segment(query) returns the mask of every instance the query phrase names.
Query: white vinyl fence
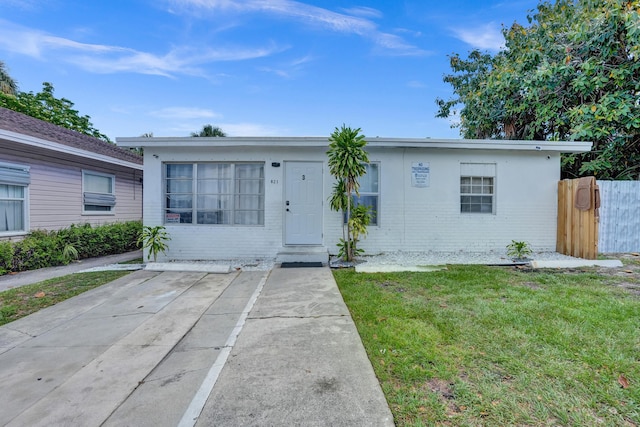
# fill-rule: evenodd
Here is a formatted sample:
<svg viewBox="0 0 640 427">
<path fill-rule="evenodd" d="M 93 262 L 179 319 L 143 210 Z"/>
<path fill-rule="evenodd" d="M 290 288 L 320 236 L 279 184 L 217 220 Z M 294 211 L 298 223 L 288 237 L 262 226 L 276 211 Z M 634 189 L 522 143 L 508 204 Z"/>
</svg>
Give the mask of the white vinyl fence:
<svg viewBox="0 0 640 427">
<path fill-rule="evenodd" d="M 597 183 L 600 189 L 600 196 L 601 200 L 598 245 L 598 253 L 631 252 L 640 252 L 640 181 L 602 181 L 598 180 Z"/>
</svg>

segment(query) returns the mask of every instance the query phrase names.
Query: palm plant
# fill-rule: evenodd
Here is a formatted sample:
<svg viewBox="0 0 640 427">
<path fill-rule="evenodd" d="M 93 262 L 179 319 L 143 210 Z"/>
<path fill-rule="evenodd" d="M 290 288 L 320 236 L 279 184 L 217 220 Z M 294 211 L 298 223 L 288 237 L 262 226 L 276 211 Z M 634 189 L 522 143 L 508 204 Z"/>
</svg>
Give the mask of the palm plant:
<svg viewBox="0 0 640 427">
<path fill-rule="evenodd" d="M 164 226 L 144 226 L 143 230 L 138 239 L 138 246 L 142 246 L 143 250 L 148 248 L 148 258 L 153 257 L 153 262 L 157 262 L 157 254 L 162 251 L 163 255 L 168 248 L 167 241 L 171 240 Z"/>
<path fill-rule="evenodd" d="M 336 127 L 329 139 L 328 160 L 329 171 L 337 180 L 330 201 L 331 209 L 346 211 L 346 237 L 344 241 L 346 246 L 345 260 L 352 261 L 354 257 L 354 251 L 352 246 L 355 242 L 353 238 L 351 215 L 352 198 L 353 194 L 359 195 L 359 185 L 358 178 L 366 173 L 365 164 L 369 162 L 367 153 L 364 148 L 366 144 L 365 136 L 360 134 L 361 128 L 352 129 L 343 124 L 340 129 Z M 343 224 L 343 237 L 345 234 L 345 229 Z"/>
<path fill-rule="evenodd" d="M 192 132 L 190 137 L 227 137 L 226 133 L 219 127 L 208 124 L 203 126 L 202 130 L 199 132 Z"/>
<path fill-rule="evenodd" d="M 525 260 L 528 256 L 532 254 L 533 252 L 528 242 L 522 241 L 518 241 L 512 240 L 511 243 L 506 246 L 507 250 L 507 254 L 515 260 Z"/>
</svg>

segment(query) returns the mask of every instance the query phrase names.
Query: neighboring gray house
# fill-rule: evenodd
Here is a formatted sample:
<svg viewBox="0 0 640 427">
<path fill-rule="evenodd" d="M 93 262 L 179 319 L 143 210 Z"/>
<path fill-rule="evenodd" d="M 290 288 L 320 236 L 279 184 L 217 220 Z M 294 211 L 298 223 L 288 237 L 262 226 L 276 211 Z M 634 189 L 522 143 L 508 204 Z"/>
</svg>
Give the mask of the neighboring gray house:
<svg viewBox="0 0 640 427">
<path fill-rule="evenodd" d="M 330 209 L 328 201 L 334 182 L 327 166 L 328 139 L 317 137 L 265 137 L 177 138 L 155 137 L 151 138 L 117 138 L 119 146 L 144 147 L 145 186 L 143 223 L 149 226 L 164 225 L 172 239 L 164 259 L 227 259 L 235 257 L 274 257 L 283 260 L 316 252 L 326 261 L 327 253 L 336 253 L 336 244 L 342 236 L 342 215 Z M 366 175 L 360 179 L 360 201 L 373 207 L 376 213 L 367 236 L 359 245 L 369 254 L 391 251 L 502 251 L 512 239 L 529 242 L 535 250 L 554 251 L 556 245 L 558 185 L 561 153 L 590 151 L 591 143 L 579 142 L 415 139 L 401 138 L 370 138 L 366 147 L 370 160 Z"/>
<path fill-rule="evenodd" d="M 10 110 L 0 107 L 0 239 L 20 237 L 35 229 L 56 230 L 75 224 L 91 223 L 95 225 L 120 221 L 137 220 L 142 219 L 142 157 L 132 152 L 95 138 Z"/>
</svg>

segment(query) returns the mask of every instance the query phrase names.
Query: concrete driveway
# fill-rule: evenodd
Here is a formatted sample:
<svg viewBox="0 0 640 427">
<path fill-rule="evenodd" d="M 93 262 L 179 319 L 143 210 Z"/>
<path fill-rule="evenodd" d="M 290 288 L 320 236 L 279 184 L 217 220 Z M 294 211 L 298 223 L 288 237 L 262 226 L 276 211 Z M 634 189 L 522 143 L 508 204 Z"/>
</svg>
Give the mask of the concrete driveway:
<svg viewBox="0 0 640 427">
<path fill-rule="evenodd" d="M 329 269 L 325 268 L 275 269 L 270 272 L 236 272 L 229 274 L 139 271 L 0 328 L 0 425 L 165 426 L 221 425 L 228 426 L 299 425 L 370 426 L 393 425 L 392 417 L 356 330 Z"/>
</svg>

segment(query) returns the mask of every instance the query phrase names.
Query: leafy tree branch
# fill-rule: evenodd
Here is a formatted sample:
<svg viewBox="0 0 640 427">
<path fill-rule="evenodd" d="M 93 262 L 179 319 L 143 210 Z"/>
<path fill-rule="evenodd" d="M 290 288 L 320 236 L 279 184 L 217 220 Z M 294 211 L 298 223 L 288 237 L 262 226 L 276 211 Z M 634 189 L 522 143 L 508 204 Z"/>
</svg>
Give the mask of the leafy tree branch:
<svg viewBox="0 0 640 427">
<path fill-rule="evenodd" d="M 559 0 L 553 3 L 543 0 L 528 17 L 528 27 L 515 23 L 510 28 L 504 28 L 505 48 L 494 55 L 473 50 L 465 60 L 456 53 L 449 58 L 453 73 L 444 76 L 444 81 L 451 84 L 455 96 L 449 100 L 437 99 L 439 117 L 457 117 L 461 135 L 466 138 L 558 140 L 590 140 L 595 145 L 590 153 L 566 155 L 563 159 L 563 177 L 594 175 L 601 179 L 640 179 L 640 0 Z"/>
</svg>

